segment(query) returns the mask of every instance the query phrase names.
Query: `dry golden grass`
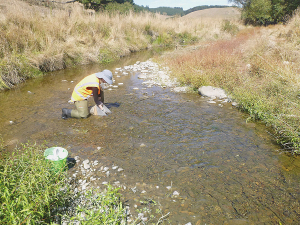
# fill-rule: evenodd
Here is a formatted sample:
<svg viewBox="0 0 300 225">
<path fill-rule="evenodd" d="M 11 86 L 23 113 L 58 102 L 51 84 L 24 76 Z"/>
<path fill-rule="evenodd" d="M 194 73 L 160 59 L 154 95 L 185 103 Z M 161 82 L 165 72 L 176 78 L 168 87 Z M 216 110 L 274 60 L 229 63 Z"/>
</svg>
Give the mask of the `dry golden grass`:
<svg viewBox="0 0 300 225">
<path fill-rule="evenodd" d="M 183 50 L 181 53 L 165 55 L 163 59 L 159 59 L 165 62 L 172 69 L 174 75 L 182 84 L 197 88 L 204 85 L 208 85 L 217 86 L 223 88 L 231 95 L 234 100 L 238 101 L 241 109 L 247 111 L 252 119 L 258 119 L 263 121 L 274 128 L 274 134 L 284 150 L 294 153 L 300 153 L 300 106 L 299 102 L 300 92 L 300 54 L 299 50 L 300 36 L 300 15 L 298 12 L 287 25 L 279 25 L 267 27 L 253 28 L 246 28 L 239 32 L 237 36 L 227 40 L 221 40 L 207 43 L 197 47 L 192 52 Z"/>
<path fill-rule="evenodd" d="M 112 16 L 106 13 L 95 13 L 91 11 L 84 10 L 82 6 L 77 3 L 64 5 L 63 9 L 32 6 L 22 1 L 14 0 L 4 0 L 1 2 L 0 33 L 0 67 L 2 88 L 9 87 L 29 77 L 35 76 L 40 71 L 51 71 L 68 67 L 77 64 L 83 64 L 99 62 L 107 62 L 131 52 L 153 47 L 155 45 L 176 45 L 180 38 L 176 37 L 180 34 L 185 37 L 201 40 L 214 40 L 220 38 L 229 38 L 231 35 L 221 30 L 222 24 L 220 20 L 203 20 L 180 18 L 167 19 L 163 16 L 158 14 L 144 13 L 129 13 L 125 15 L 116 15 Z M 6 68 L 13 68 L 11 71 Z"/>
</svg>

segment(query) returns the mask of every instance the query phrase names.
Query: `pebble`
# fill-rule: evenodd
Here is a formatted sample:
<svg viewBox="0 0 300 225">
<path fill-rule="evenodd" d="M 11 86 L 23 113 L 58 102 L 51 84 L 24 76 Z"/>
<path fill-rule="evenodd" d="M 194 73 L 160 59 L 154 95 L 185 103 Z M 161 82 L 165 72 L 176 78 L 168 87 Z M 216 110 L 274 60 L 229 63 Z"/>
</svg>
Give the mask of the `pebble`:
<svg viewBox="0 0 300 225">
<path fill-rule="evenodd" d="M 90 169 L 90 165 L 88 164 L 84 164 L 84 169 L 87 169 L 85 170 Z"/>
<path fill-rule="evenodd" d="M 114 170 L 118 168 L 118 166 L 113 166 L 112 169 Z"/>
<path fill-rule="evenodd" d="M 139 88 L 138 87 L 134 87 L 133 90 L 138 90 Z"/>
<path fill-rule="evenodd" d="M 119 86 L 124 84 L 122 83 L 118 83 Z"/>
<path fill-rule="evenodd" d="M 102 182 L 103 186 L 104 185 L 108 184 L 108 182 Z"/>
<path fill-rule="evenodd" d="M 116 171 L 120 172 L 124 170 L 125 169 L 120 168 Z"/>
<path fill-rule="evenodd" d="M 173 187 L 170 186 L 165 187 L 169 190 Z"/>
<path fill-rule="evenodd" d="M 104 167 L 103 170 L 105 172 L 109 170 L 109 167 Z"/>
<path fill-rule="evenodd" d="M 143 142 L 140 146 L 141 147 L 145 147 L 146 146 Z"/>
<path fill-rule="evenodd" d="M 209 102 L 207 103 L 215 104 L 216 102 L 211 100 L 206 102 Z"/>
<path fill-rule="evenodd" d="M 179 192 L 175 191 L 173 193 L 174 196 L 178 196 L 179 194 Z"/>
<path fill-rule="evenodd" d="M 87 159 L 83 161 L 83 164 L 88 164 L 89 162 L 89 160 Z"/>
<path fill-rule="evenodd" d="M 15 123 L 13 121 L 9 121 L 10 125 L 11 124 Z"/>
</svg>

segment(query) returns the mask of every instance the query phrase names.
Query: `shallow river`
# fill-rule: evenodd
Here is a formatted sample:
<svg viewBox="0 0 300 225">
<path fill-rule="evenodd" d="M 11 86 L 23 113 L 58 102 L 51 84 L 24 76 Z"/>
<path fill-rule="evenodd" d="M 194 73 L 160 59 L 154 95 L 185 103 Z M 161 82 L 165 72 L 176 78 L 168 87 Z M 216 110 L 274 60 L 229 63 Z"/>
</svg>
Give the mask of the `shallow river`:
<svg viewBox="0 0 300 225">
<path fill-rule="evenodd" d="M 142 84 L 136 73 L 114 77 L 117 83 L 124 83 L 117 88 L 105 91 L 105 101 L 113 113 L 106 117 L 91 116 L 87 119 L 79 120 L 75 119 L 61 120 L 61 107 L 74 108 L 68 102 L 75 84 L 87 75 L 106 68 L 111 70 L 133 64 L 137 61 L 146 61 L 151 53 L 135 54 L 109 65 L 95 65 L 83 66 L 50 73 L 44 77 L 26 82 L 13 90 L 0 93 L 0 134 L 10 149 L 18 143 L 29 141 L 40 143 L 46 142 L 46 147 L 61 146 L 68 150 L 70 159 L 78 156 L 80 161 L 70 170 L 70 175 L 80 172 L 79 166 L 83 160 L 99 161 L 92 176 L 97 178 L 93 185 L 102 187 L 104 182 L 122 186 L 120 191 L 124 194 L 124 200 L 130 207 L 131 213 L 142 212 L 149 219 L 146 208 L 157 203 L 153 208 L 161 208 L 161 214 L 156 215 L 156 219 L 168 213 L 169 224 L 300 224 L 300 158 L 290 157 L 279 152 L 280 146 L 276 145 L 268 133 L 266 127 L 257 123 L 246 123 L 247 115 L 240 112 L 229 103 L 215 104 L 208 103 L 206 98 L 202 98 L 197 94 L 172 92 L 168 89 L 155 86 L 148 88 Z M 98 171 L 108 166 L 110 173 Z M 89 105 L 93 106 L 93 101 L 89 98 Z"/>
</svg>

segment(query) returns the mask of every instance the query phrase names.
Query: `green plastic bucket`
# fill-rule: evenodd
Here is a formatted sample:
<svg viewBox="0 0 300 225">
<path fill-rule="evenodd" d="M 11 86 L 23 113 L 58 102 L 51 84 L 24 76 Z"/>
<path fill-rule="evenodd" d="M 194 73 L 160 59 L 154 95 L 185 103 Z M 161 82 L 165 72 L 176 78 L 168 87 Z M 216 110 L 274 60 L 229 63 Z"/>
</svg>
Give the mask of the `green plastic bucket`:
<svg viewBox="0 0 300 225">
<path fill-rule="evenodd" d="M 45 159 L 50 161 L 52 165 L 52 170 L 55 172 L 63 171 L 66 167 L 66 162 L 68 155 L 68 151 L 65 149 L 61 147 L 52 147 L 45 150 L 44 155 Z"/>
</svg>

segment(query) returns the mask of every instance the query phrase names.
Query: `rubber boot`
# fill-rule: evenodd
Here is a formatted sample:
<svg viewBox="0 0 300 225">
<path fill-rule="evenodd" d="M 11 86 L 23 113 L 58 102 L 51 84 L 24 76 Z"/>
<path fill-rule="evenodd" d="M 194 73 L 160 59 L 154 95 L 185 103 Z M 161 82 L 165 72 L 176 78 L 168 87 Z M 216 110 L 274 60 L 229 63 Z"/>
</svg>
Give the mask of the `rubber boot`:
<svg viewBox="0 0 300 225">
<path fill-rule="evenodd" d="M 71 117 L 71 109 L 63 108 L 62 111 L 62 119 L 72 118 Z"/>
</svg>

